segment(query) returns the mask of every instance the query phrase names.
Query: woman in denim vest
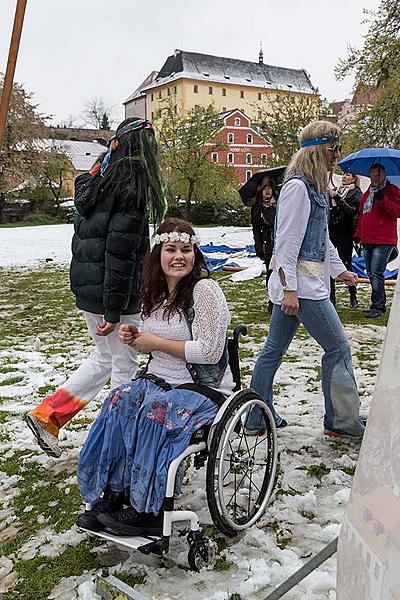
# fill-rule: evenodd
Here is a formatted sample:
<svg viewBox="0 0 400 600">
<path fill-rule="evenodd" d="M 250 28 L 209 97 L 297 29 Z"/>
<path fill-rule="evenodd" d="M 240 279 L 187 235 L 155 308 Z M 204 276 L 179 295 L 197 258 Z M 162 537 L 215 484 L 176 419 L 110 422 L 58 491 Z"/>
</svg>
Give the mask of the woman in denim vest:
<svg viewBox="0 0 400 600">
<path fill-rule="evenodd" d="M 193 431 L 214 419 L 219 406 L 232 391 L 234 384 L 228 361 L 226 337 L 230 316 L 225 297 L 217 283 L 211 279 L 202 254 L 198 246 L 199 241 L 190 225 L 183 220 L 169 218 L 159 227 L 154 238 L 154 246 L 146 259 L 143 272 L 142 313 L 140 330 L 131 324 L 120 325 L 120 339 L 137 351 L 151 355 L 144 375 L 113 390 L 104 403 L 101 412 L 92 427 L 80 455 L 78 466 L 78 481 L 83 499 L 93 505 L 92 509 L 79 515 L 77 523 L 82 527 L 98 531 L 105 528 L 118 535 L 161 535 L 163 517 L 162 510 L 169 464 L 188 446 Z M 123 503 L 131 504 L 123 510 Z"/>
<path fill-rule="evenodd" d="M 356 285 L 356 276 L 345 268 L 329 238 L 328 232 L 329 206 L 326 193 L 327 175 L 335 166 L 340 153 L 340 129 L 328 121 L 317 121 L 303 128 L 299 136 L 300 148 L 293 157 L 285 173 L 285 182 L 278 201 L 274 252 L 271 262 L 272 274 L 269 281 L 269 296 L 274 304 L 267 340 L 254 368 L 251 387 L 261 395 L 273 412 L 277 427 L 284 427 L 288 423 L 274 410 L 272 387 L 275 374 L 298 328 L 301 323 L 324 350 L 322 361 L 322 387 L 325 404 L 324 429 L 327 435 L 337 437 L 344 435 L 362 438 L 365 427 L 359 416 L 359 397 L 353 371 L 350 347 L 338 316 L 330 300 L 330 276 L 349 285 Z M 262 415 L 255 409 L 246 421 L 247 428 L 256 431 L 263 428 Z"/>
</svg>

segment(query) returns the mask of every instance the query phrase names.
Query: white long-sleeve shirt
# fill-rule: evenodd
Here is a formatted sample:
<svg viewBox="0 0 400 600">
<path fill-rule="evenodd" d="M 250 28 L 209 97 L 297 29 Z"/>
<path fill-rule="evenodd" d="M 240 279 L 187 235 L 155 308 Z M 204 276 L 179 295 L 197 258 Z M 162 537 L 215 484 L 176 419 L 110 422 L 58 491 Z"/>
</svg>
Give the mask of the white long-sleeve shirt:
<svg viewBox="0 0 400 600">
<path fill-rule="evenodd" d="M 305 183 L 298 179 L 292 179 L 283 186 L 279 199 L 279 208 L 276 228 L 273 271 L 268 283 L 269 299 L 276 304 L 280 304 L 283 298 L 283 291 L 296 291 L 299 298 L 315 300 L 320 300 L 328 298 L 330 293 L 330 277 L 334 278 L 343 273 L 346 269 L 330 239 L 327 231 L 325 259 L 323 263 L 317 263 L 319 275 L 303 275 L 298 263 L 298 258 L 310 215 L 310 201 Z"/>
<path fill-rule="evenodd" d="M 186 366 L 187 363 L 198 364 L 216 364 L 221 357 L 224 349 L 227 329 L 231 319 L 225 296 L 219 286 L 214 280 L 207 278 L 196 283 L 193 292 L 193 306 L 195 314 L 192 326 L 192 339 L 186 319 L 178 314 L 174 314 L 168 321 L 163 318 L 164 306 L 160 307 L 143 320 L 140 329 L 149 332 L 166 339 L 185 341 L 185 360 L 157 351 L 151 353 L 152 358 L 149 364 L 148 372 L 164 379 L 172 385 L 177 385 L 193 381 L 191 375 Z M 228 365 L 218 390 L 222 393 L 229 396 L 234 386 L 232 374 Z"/>
</svg>

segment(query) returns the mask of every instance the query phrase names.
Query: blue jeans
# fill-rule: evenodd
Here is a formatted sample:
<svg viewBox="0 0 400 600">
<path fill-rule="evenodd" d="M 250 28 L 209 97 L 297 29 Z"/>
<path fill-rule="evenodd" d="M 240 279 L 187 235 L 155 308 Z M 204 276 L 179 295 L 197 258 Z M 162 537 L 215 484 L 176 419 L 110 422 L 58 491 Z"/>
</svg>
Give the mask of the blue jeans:
<svg viewBox="0 0 400 600">
<path fill-rule="evenodd" d="M 379 309 L 384 311 L 386 308 L 386 298 L 384 282 L 384 272 L 388 263 L 389 258 L 394 246 L 387 244 L 368 244 L 364 246 L 364 256 L 366 268 L 371 284 L 372 289 L 371 298 L 371 308 Z"/>
<path fill-rule="evenodd" d="M 270 324 L 269 333 L 263 349 L 256 362 L 252 377 L 251 386 L 267 403 L 274 416 L 277 427 L 281 422 L 281 418 L 273 407 L 273 393 L 272 389 L 274 377 L 297 330 L 301 323 L 315 340 L 321 345 L 325 352 L 322 359 L 322 387 L 325 405 L 324 428 L 356 436 L 362 436 L 365 428 L 359 417 L 359 397 L 352 366 L 351 350 L 339 318 L 335 309 L 329 299 L 321 300 L 299 299 L 300 307 L 297 316 L 284 315 L 279 305 L 274 305 Z M 245 426 L 250 429 L 263 429 L 263 418 L 260 409 L 255 408 L 248 416 Z"/>
</svg>

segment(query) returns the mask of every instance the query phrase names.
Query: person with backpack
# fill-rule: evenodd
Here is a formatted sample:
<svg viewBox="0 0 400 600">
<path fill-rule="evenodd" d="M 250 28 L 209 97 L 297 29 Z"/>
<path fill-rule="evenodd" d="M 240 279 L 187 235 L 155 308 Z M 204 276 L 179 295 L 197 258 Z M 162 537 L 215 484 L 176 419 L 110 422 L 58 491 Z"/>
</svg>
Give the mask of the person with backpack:
<svg viewBox="0 0 400 600">
<path fill-rule="evenodd" d="M 99 158 L 90 173 L 79 175 L 75 181 L 75 203 L 77 214 L 74 223 L 70 272 L 70 284 L 78 308 L 82 310 L 91 337 L 95 345 L 94 351 L 55 393 L 47 397 L 24 417 L 40 446 L 50 456 L 59 457 L 62 452 L 58 442 L 59 430 L 95 397 L 110 379 L 112 389 L 133 378 L 137 367 L 136 349 L 123 344 L 118 340 L 118 329 L 122 323 L 138 326 L 139 322 L 139 300 L 142 262 L 149 245 L 148 215 L 156 222 L 162 221 L 166 208 L 165 187 L 157 158 L 157 149 L 153 127 L 146 119 L 128 118 L 119 125 L 114 138 L 109 142 L 108 151 Z"/>
<path fill-rule="evenodd" d="M 340 130 L 336 125 L 326 121 L 316 121 L 303 128 L 299 135 L 300 148 L 294 155 L 285 173 L 285 182 L 280 193 L 277 209 L 274 253 L 271 262 L 272 273 L 268 284 L 269 296 L 274 304 L 268 335 L 263 349 L 255 364 L 250 386 L 266 401 L 274 416 L 277 428 L 288 424 L 275 410 L 273 404 L 273 383 L 275 374 L 298 328 L 301 323 L 324 350 L 322 361 L 322 388 L 325 405 L 324 430 L 327 435 L 337 437 L 344 435 L 360 439 L 363 435 L 365 426 L 359 416 L 359 397 L 353 370 L 350 346 L 337 313 L 330 300 L 330 277 L 338 279 L 349 285 L 356 285 L 357 277 L 345 268 L 329 238 L 328 230 L 329 206 L 326 190 L 329 172 L 333 170 L 340 155 Z M 256 407 L 246 419 L 246 428 L 256 433 L 265 427 L 260 410 Z"/>
</svg>

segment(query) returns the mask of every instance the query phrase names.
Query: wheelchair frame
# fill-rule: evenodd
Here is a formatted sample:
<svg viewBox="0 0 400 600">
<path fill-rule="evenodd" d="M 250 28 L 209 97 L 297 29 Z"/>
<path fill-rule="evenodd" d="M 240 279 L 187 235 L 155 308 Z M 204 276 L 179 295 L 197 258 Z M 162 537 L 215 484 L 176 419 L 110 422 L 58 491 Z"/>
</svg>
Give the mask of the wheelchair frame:
<svg viewBox="0 0 400 600">
<path fill-rule="evenodd" d="M 219 409 L 213 423 L 195 432 L 189 447 L 171 462 L 168 470 L 166 495 L 163 506 L 164 514 L 162 536 L 119 536 L 103 531 L 83 530 L 102 539 L 112 542 L 124 550 L 138 550 L 144 554 L 153 553 L 160 556 L 167 554 L 174 523 L 186 521 L 190 523 L 190 531 L 186 538 L 189 545 L 188 562 L 191 569 L 197 571 L 203 566 L 213 564 L 215 557 L 215 544 L 201 533 L 198 515 L 192 510 L 175 510 L 174 492 L 177 470 L 184 459 L 193 454 L 195 468 L 203 467 L 208 458 L 206 483 L 208 506 L 215 525 L 225 534 L 231 537 L 250 527 L 262 516 L 274 486 L 277 461 L 276 429 L 273 417 L 265 402 L 250 388 L 241 390 L 238 351 L 238 343 L 239 335 L 248 333 L 244 326 L 235 327 L 232 339 L 229 339 L 229 362 L 235 383 L 235 390 Z M 261 444 L 260 438 L 252 437 L 254 445 L 250 450 L 245 431 L 244 417 L 252 406 L 258 406 L 263 412 L 266 428 L 266 438 L 267 448 L 265 465 L 266 473 L 260 487 L 254 484 L 262 497 L 258 497 L 249 519 L 245 521 L 243 515 L 239 515 L 237 523 L 223 507 L 224 499 L 224 487 L 230 484 L 226 482 L 232 471 L 235 481 L 241 477 L 239 485 L 247 478 L 251 483 L 252 475 L 247 475 L 243 468 L 248 467 L 251 473 L 255 466 L 262 463 L 256 463 L 255 452 Z M 245 438 L 245 445 L 241 450 L 234 447 Z M 251 490 L 247 501 L 250 509 Z M 220 441 L 227 439 L 220 450 Z M 237 513 L 237 508 L 235 504 L 232 512 Z M 254 455 L 250 457 L 250 452 L 254 447 Z M 211 452 L 215 453 L 210 461 Z M 88 503 L 86 509 L 91 510 Z"/>
</svg>

